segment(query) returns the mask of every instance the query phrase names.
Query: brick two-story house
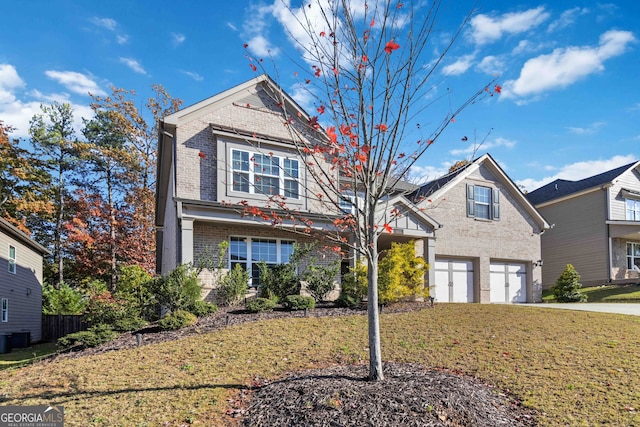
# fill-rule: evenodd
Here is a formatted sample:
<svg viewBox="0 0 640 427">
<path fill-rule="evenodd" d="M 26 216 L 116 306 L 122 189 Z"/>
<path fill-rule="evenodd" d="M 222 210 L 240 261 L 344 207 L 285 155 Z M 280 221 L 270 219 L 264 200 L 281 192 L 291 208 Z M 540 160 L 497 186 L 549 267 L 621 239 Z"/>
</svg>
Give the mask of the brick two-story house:
<svg viewBox="0 0 640 427">
<path fill-rule="evenodd" d="M 286 199 L 287 208 L 301 212 L 318 228 L 333 227 L 333 220 L 341 216 L 339 204 L 319 200 L 308 170 L 308 160 L 295 149 L 291 133 L 292 117 L 308 122 L 311 117 L 267 76 L 262 75 L 168 116 L 160 122 L 156 208 L 157 244 L 157 271 L 164 275 L 179 264 L 193 262 L 223 241 L 229 241 L 228 267 L 240 262 L 251 273 L 253 285 L 258 279 L 257 263 L 261 260 L 273 264 L 287 261 L 294 243 L 311 242 L 310 236 L 290 232 L 301 224 L 286 220 L 274 228 L 270 219 L 248 214 L 242 205 L 263 206 L 270 200 L 264 193 L 274 194 Z M 393 234 L 380 235 L 379 250 L 390 248 L 392 242 L 414 241 L 418 254 L 426 259 L 430 266 L 425 282 L 438 301 L 465 302 L 503 302 L 534 301 L 540 298 L 540 268 L 535 265 L 540 258 L 540 234 L 549 226 L 490 156 L 485 155 L 447 176 L 417 189 L 409 188 L 399 191 L 383 205 L 389 212 L 394 209 L 404 214 L 398 217 L 381 211 L 393 228 Z M 299 131 L 295 138 L 322 138 L 324 134 Z M 353 256 L 342 261 L 353 265 Z M 333 258 L 325 255 L 322 262 L 330 262 Z"/>
</svg>

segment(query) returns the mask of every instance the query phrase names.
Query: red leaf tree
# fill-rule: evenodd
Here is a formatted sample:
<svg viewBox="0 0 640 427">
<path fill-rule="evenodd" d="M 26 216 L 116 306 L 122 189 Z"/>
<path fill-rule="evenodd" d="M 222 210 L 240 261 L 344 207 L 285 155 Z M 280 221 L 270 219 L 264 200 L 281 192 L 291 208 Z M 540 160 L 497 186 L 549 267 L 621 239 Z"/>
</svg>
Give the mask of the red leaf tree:
<svg viewBox="0 0 640 427">
<path fill-rule="evenodd" d="M 368 265 L 368 324 L 371 380 L 383 379 L 381 354 L 378 300 L 378 238 L 383 233 L 394 233 L 390 223 L 401 212 L 389 205 L 391 198 L 401 192 L 399 185 L 414 164 L 439 137 L 461 111 L 480 97 L 493 95 L 485 90 L 492 82 L 482 86 L 456 106 L 449 104 L 438 121 L 430 114 L 431 129 L 419 125 L 419 118 L 433 102 L 427 101 L 440 81 L 433 82 L 436 72 L 471 16 L 471 12 L 440 53 L 434 56 L 428 44 L 436 36 L 440 45 L 442 32 L 436 31 L 440 10 L 440 1 L 431 2 L 426 6 L 420 2 L 399 3 L 391 0 L 365 2 L 337 1 L 310 1 L 297 10 L 288 9 L 289 19 L 297 21 L 296 41 L 308 68 L 295 74 L 300 80 L 298 86 L 306 89 L 316 102 L 316 109 L 320 116 L 311 118 L 303 131 L 298 124 L 299 118 L 287 117 L 288 111 L 283 109 L 285 121 L 300 156 L 306 159 L 306 165 L 312 178 L 316 203 L 327 204 L 326 212 L 334 213 L 333 230 L 322 230 L 323 235 L 340 246 L 349 248 Z M 283 217 L 305 221 L 304 214 L 286 208 L 286 200 L 272 199 L 275 206 L 287 213 Z M 247 206 L 246 211 L 260 218 L 269 216 L 267 212 Z M 280 92 L 275 100 L 278 105 L 285 105 L 285 96 Z M 310 226 L 304 230 L 310 233 L 317 231 Z M 307 137 L 315 131 L 318 138 Z M 319 124 L 325 122 L 324 131 Z"/>
</svg>

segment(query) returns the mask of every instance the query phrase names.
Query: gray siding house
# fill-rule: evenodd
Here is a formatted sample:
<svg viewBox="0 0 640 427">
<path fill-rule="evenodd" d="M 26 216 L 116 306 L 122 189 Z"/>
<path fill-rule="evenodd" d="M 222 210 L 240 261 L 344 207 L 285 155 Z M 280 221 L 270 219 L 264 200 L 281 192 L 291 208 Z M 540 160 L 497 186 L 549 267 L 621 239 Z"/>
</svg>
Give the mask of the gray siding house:
<svg viewBox="0 0 640 427">
<path fill-rule="evenodd" d="M 634 162 L 579 181 L 556 180 L 528 194 L 528 198 L 553 227 L 542 236 L 542 255 L 544 260 L 543 281 L 545 287 L 552 287 L 568 263 L 572 264 L 581 276 L 581 283 L 587 287 L 609 283 L 640 283 L 640 162 Z"/>
<path fill-rule="evenodd" d="M 48 254 L 48 250 L 31 239 L 25 234 L 3 219 L 0 220 L 0 334 L 10 334 L 18 332 L 30 332 L 31 341 L 36 342 L 42 340 L 42 292 L 43 270 L 43 255 Z"/>
<path fill-rule="evenodd" d="M 271 219 L 248 213 L 245 206 L 260 206 L 275 209 L 261 188 L 269 182 L 271 192 L 286 198 L 287 204 L 304 213 L 313 223 L 313 228 L 332 228 L 334 220 L 343 216 L 348 206 L 320 198 L 307 169 L 309 158 L 294 148 L 291 132 L 296 126 L 291 117 L 309 122 L 310 116 L 264 74 L 166 117 L 160 122 L 158 156 L 158 180 L 156 196 L 157 272 L 164 275 L 181 263 L 195 262 L 223 241 L 229 242 L 228 268 L 240 263 L 252 274 L 252 285 L 258 280 L 257 264 L 261 259 L 273 264 L 287 261 L 294 243 L 309 243 L 313 238 L 298 232 L 304 224 L 284 221 L 275 228 Z M 540 234 L 549 226 L 490 156 L 485 155 L 447 176 L 421 187 L 407 186 L 384 202 L 378 215 L 393 228 L 393 233 L 383 233 L 379 240 L 379 250 L 389 249 L 393 242 L 414 242 L 417 254 L 424 257 L 430 266 L 425 281 L 435 299 L 444 302 L 515 302 L 540 300 L 541 274 L 537 263 L 540 258 Z M 208 294 L 215 295 L 212 277 L 205 272 L 202 277 Z M 319 131 L 312 134 L 297 130 L 305 138 L 321 138 L 325 135 Z M 349 256 L 342 260 L 343 267 L 353 265 L 355 257 Z M 337 259 L 337 254 L 316 258 L 326 263 Z M 399 217 L 391 212 L 403 212 Z"/>
</svg>

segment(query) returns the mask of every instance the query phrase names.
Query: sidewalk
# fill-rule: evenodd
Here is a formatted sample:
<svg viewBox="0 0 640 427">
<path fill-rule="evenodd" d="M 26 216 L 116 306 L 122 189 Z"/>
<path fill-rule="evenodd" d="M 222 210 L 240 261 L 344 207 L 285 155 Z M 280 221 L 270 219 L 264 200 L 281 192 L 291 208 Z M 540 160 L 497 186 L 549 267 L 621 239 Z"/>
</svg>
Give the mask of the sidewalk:
<svg viewBox="0 0 640 427">
<path fill-rule="evenodd" d="M 622 314 L 640 316 L 640 304 L 634 303 L 534 303 L 536 304 L 529 303 L 521 305 L 543 308 L 562 309 L 587 311 Z"/>
</svg>

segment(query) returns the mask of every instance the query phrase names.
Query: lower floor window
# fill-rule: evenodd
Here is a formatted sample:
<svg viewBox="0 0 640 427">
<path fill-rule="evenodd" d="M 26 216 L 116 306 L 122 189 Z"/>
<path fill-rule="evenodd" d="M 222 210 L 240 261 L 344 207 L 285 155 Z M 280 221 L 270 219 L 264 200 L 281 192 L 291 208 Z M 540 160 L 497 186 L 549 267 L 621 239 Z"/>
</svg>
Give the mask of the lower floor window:
<svg viewBox="0 0 640 427">
<path fill-rule="evenodd" d="M 1 322 L 8 322 L 8 299 L 4 298 L 2 298 L 1 305 Z"/>
<path fill-rule="evenodd" d="M 640 243 L 627 243 L 627 269 L 632 270 L 640 271 Z"/>
<path fill-rule="evenodd" d="M 236 264 L 242 265 L 250 274 L 250 286 L 257 287 L 259 284 L 260 271 L 258 266 L 260 261 L 264 261 L 268 265 L 273 265 L 288 262 L 293 251 L 295 242 L 292 240 L 281 239 L 259 238 L 230 236 L 229 254 L 230 268 L 234 268 Z"/>
</svg>

